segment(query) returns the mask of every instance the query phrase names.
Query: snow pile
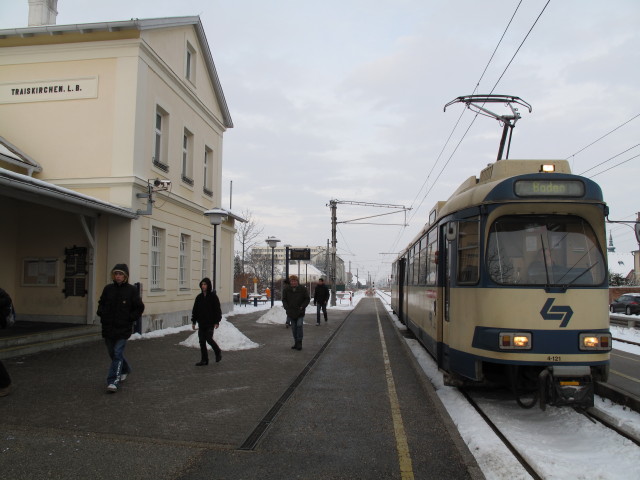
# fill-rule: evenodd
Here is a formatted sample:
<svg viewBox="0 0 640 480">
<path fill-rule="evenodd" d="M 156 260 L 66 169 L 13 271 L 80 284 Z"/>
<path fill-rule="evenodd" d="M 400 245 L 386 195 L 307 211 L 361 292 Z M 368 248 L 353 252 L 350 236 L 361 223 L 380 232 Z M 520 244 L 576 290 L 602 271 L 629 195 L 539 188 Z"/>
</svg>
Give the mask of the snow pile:
<svg viewBox="0 0 640 480">
<path fill-rule="evenodd" d="M 274 307 L 270 309 L 257 320 L 257 323 L 266 324 L 280 325 L 284 325 L 286 321 L 286 313 L 281 305 L 274 305 Z"/>
<path fill-rule="evenodd" d="M 219 328 L 214 330 L 214 339 L 222 351 L 246 350 L 259 347 L 259 345 L 249 339 L 236 328 L 233 324 L 229 322 L 223 317 L 221 322 Z M 200 348 L 197 330 L 185 340 L 179 343 L 179 345 L 194 348 Z M 212 350 L 211 346 L 207 345 L 208 350 Z"/>
</svg>

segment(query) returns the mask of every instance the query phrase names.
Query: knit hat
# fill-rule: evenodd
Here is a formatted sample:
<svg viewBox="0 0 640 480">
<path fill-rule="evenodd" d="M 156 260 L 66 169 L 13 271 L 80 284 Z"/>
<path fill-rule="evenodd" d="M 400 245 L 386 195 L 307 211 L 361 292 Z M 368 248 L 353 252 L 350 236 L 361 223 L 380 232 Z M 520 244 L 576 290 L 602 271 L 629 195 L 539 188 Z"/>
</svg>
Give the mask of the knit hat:
<svg viewBox="0 0 640 480">
<path fill-rule="evenodd" d="M 115 279 L 115 273 L 118 272 L 123 273 L 125 276 L 125 281 L 128 281 L 129 275 L 129 270 L 127 264 L 122 263 L 124 264 L 116 264 L 112 270 L 111 273 L 112 279 L 116 280 Z"/>
<path fill-rule="evenodd" d="M 299 280 L 297 275 L 290 275 L 289 278 L 289 280 L 294 280 L 298 281 Z"/>
</svg>

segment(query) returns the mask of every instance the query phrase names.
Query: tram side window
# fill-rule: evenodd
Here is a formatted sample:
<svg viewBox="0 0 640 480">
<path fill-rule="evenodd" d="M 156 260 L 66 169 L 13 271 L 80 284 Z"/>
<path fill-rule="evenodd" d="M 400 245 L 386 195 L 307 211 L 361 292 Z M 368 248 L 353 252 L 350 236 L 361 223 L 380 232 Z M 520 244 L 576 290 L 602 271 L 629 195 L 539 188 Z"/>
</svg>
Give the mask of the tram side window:
<svg viewBox="0 0 640 480">
<path fill-rule="evenodd" d="M 413 263 L 412 280 L 412 284 L 414 285 L 418 285 L 419 273 L 419 269 L 420 265 L 419 260 L 419 243 L 413 247 Z"/>
<path fill-rule="evenodd" d="M 457 280 L 459 284 L 473 284 L 477 282 L 479 277 L 479 220 L 460 222 L 458 226 L 458 263 Z"/>
<path fill-rule="evenodd" d="M 425 235 L 420 241 L 420 263 L 419 284 L 424 286 L 427 282 L 427 275 L 428 261 L 427 238 Z"/>
<path fill-rule="evenodd" d="M 437 229 L 433 229 L 428 235 L 428 259 L 427 284 L 430 285 L 436 285 L 437 281 L 437 262 L 438 248 L 437 244 L 438 240 L 437 235 Z"/>
</svg>

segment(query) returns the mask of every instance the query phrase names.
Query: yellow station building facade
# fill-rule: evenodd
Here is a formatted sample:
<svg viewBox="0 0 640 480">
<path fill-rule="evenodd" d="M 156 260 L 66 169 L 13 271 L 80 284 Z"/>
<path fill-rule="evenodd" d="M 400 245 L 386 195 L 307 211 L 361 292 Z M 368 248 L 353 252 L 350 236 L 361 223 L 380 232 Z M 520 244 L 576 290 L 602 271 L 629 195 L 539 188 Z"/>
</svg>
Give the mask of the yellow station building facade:
<svg viewBox="0 0 640 480">
<path fill-rule="evenodd" d="M 233 308 L 233 242 L 236 222 L 243 219 L 220 207 L 223 135 L 233 124 L 199 16 L 73 25 L 42 25 L 0 30 L 0 231 L 0 286 L 12 295 L 19 320 L 91 324 L 99 322 L 95 314 L 100 293 L 110 278 L 110 270 L 116 263 L 128 263 L 131 283 L 140 282 L 145 308 L 142 331 L 187 324 L 201 277 L 211 277 L 215 262 L 215 285 L 225 312 Z M 215 209 L 223 214 L 222 224 L 214 228 L 203 212 Z"/>
</svg>

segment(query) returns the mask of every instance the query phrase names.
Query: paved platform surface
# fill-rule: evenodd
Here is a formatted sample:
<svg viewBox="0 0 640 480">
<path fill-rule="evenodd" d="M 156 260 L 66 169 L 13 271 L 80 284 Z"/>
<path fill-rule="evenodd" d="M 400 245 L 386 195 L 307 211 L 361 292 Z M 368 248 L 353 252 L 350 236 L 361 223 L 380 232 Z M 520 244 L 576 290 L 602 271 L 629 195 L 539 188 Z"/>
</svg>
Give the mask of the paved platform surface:
<svg viewBox="0 0 640 480">
<path fill-rule="evenodd" d="M 256 323 L 265 310 L 229 318 L 232 324 L 261 347 L 250 350 L 223 352 L 222 362 L 196 368 L 200 350 L 179 345 L 191 332 L 128 342 L 126 354 L 134 370 L 117 394 L 107 394 L 104 383 L 109 359 L 101 341 L 4 360 L 16 386 L 10 396 L 0 399 L 0 461 L 4 477 L 14 479 L 266 479 L 365 479 L 438 478 L 457 479 L 484 478 L 425 377 L 415 367 L 405 343 L 378 299 L 362 299 L 354 311 L 329 309 L 329 322 L 317 327 L 313 317 L 308 315 L 302 351 L 291 350 L 292 336 L 283 326 Z"/>
</svg>

